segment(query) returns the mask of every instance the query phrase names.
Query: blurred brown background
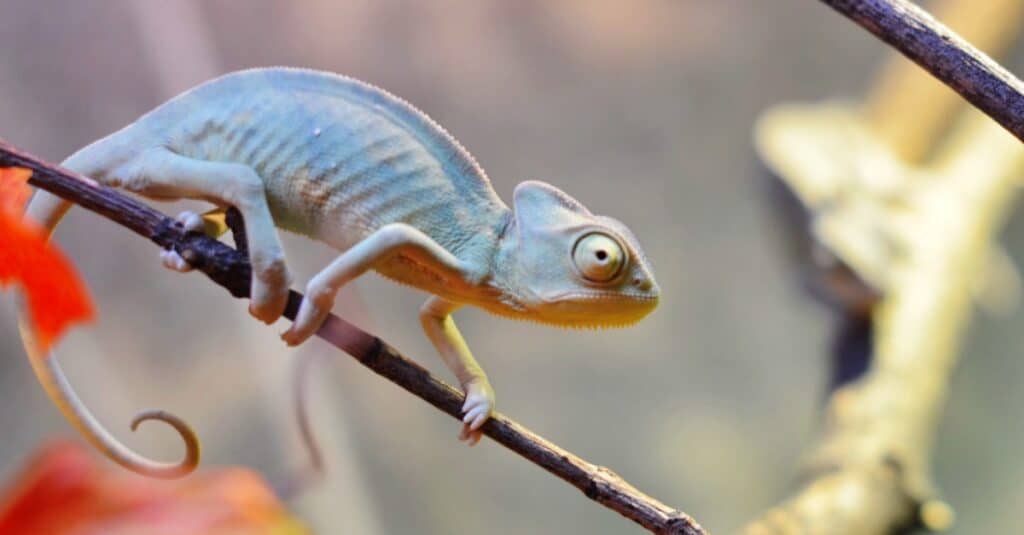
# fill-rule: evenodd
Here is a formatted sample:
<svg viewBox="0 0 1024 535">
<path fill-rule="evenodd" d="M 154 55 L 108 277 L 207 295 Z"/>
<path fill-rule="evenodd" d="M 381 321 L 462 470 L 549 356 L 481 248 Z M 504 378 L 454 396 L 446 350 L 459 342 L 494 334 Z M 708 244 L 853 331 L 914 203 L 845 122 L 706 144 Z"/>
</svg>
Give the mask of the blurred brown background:
<svg viewBox="0 0 1024 535">
<path fill-rule="evenodd" d="M 409 1 L 197 2 L 0 0 L 0 137 L 56 162 L 77 148 L 122 126 L 183 89 L 221 73 L 252 66 L 291 65 L 337 71 L 380 85 L 420 107 L 461 140 L 481 162 L 504 199 L 521 179 L 545 179 L 573 194 L 593 210 L 623 219 L 642 240 L 664 291 L 661 307 L 632 330 L 564 332 L 466 310 L 457 320 L 496 387 L 499 409 L 590 461 L 610 466 L 643 490 L 692 514 L 715 533 L 727 533 L 789 492 L 802 454 L 815 436 L 827 375 L 826 350 L 834 319 L 826 309 L 807 300 L 783 258 L 781 240 L 750 145 L 750 128 L 759 111 L 778 101 L 859 95 L 889 49 L 819 3 L 807 0 L 565 1 L 413 2 Z M 76 331 L 59 348 L 74 385 L 112 431 L 143 452 L 174 459 L 181 446 L 163 429 L 126 430 L 136 409 L 162 406 L 191 420 L 204 440 L 206 464 L 247 464 L 278 480 L 303 463 L 289 397 L 290 364 L 299 352 L 330 352 L 316 340 L 292 351 L 276 338 L 284 323 L 268 328 L 248 318 L 244 306 L 196 275 L 180 276 L 161 269 L 155 247 L 79 209 L 62 225 L 57 238 L 87 278 L 101 311 L 98 325 Z M 580 496 L 578 492 L 487 440 L 473 450 L 456 442 L 458 424 L 341 356 L 316 379 L 316 426 L 328 446 L 330 481 L 295 502 L 299 514 L 322 533 L 636 533 L 635 526 Z M 939 483 L 959 514 L 957 533 L 1008 533 L 1022 521 L 1024 428 L 1019 421 L 1024 373 L 1024 315 L 975 322 L 935 456 Z M 47 436 L 73 434 L 35 382 L 17 339 L 9 295 L 0 320 L 0 476 L 7 477 Z M 370 275 L 346 292 L 335 310 L 380 335 L 447 378 L 415 319 L 421 296 Z M 285 242 L 294 270 L 303 279 L 334 257 L 328 248 L 290 235 Z M 1007 242 L 1015 258 L 1024 253 L 1024 219 L 1010 223 Z"/>
</svg>

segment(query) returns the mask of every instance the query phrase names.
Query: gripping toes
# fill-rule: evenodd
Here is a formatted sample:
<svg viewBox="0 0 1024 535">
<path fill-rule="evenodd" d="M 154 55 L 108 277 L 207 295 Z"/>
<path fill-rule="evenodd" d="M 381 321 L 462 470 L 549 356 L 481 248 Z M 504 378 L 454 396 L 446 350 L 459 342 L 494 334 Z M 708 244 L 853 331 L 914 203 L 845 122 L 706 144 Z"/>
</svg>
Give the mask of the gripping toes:
<svg viewBox="0 0 1024 535">
<path fill-rule="evenodd" d="M 185 273 L 192 271 L 193 267 L 179 255 L 176 251 L 170 250 L 164 250 L 160 252 L 160 258 L 162 265 L 166 268 L 176 272 Z"/>
<path fill-rule="evenodd" d="M 324 288 L 314 279 L 307 287 L 306 293 L 294 322 L 288 330 L 282 334 L 282 339 L 290 346 L 298 345 L 313 335 L 322 324 L 331 310 L 336 293 L 328 288 Z"/>
<path fill-rule="evenodd" d="M 191 211 L 182 211 L 175 219 L 177 223 L 181 224 L 186 232 L 201 231 L 204 227 L 203 221 L 201 216 Z"/>
<path fill-rule="evenodd" d="M 178 272 L 185 273 L 193 269 L 176 251 L 170 250 L 164 250 L 160 252 L 160 258 L 162 265 L 168 269 Z M 186 232 L 192 232 L 201 231 L 204 225 L 201 216 L 191 211 L 183 211 L 174 219 L 177 223 L 181 224 Z"/>
<path fill-rule="evenodd" d="M 463 427 L 458 438 L 472 446 L 478 443 L 482 436 L 481 427 L 492 415 L 494 411 L 495 401 L 494 391 L 485 377 L 484 379 L 471 381 L 465 385 L 466 397 L 462 410 L 463 418 Z"/>
</svg>

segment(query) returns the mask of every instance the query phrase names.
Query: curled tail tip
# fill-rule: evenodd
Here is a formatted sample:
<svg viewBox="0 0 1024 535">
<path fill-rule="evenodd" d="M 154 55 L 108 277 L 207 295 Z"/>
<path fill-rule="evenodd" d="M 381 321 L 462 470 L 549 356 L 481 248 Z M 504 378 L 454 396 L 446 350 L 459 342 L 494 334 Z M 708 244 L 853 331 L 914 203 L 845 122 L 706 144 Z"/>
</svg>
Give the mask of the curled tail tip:
<svg viewBox="0 0 1024 535">
<path fill-rule="evenodd" d="M 83 433 L 90 443 L 97 447 L 109 458 L 127 469 L 145 476 L 164 479 L 172 479 L 184 477 L 195 471 L 199 464 L 201 447 L 196 433 L 187 422 L 171 413 L 160 410 L 147 410 L 136 415 L 131 422 L 131 428 L 134 432 L 142 422 L 153 420 L 161 421 L 171 426 L 183 440 L 186 450 L 184 458 L 179 463 L 164 463 L 150 460 L 135 453 L 115 439 L 96 421 L 69 384 L 54 355 L 43 351 L 36 336 L 23 320 L 27 313 L 25 300 L 19 299 L 17 305 L 21 335 L 30 362 L 36 375 L 47 394 L 70 422 Z M 71 203 L 45 191 L 38 191 L 28 204 L 25 216 L 41 225 L 48 235 L 52 234 L 65 213 L 70 209 Z M 65 165 L 86 174 L 87 169 L 69 163 L 70 159 L 65 161 Z"/>
<path fill-rule="evenodd" d="M 185 445 L 186 450 L 184 458 L 176 464 L 157 463 L 152 461 L 127 463 L 120 459 L 113 459 L 125 467 L 138 473 L 152 477 L 167 479 L 174 479 L 186 476 L 195 471 L 199 464 L 201 455 L 201 444 L 196 433 L 185 420 L 167 411 L 156 409 L 152 409 L 139 412 L 133 418 L 129 427 L 134 433 L 143 422 L 154 420 L 162 422 L 172 427 L 181 438 Z"/>
</svg>

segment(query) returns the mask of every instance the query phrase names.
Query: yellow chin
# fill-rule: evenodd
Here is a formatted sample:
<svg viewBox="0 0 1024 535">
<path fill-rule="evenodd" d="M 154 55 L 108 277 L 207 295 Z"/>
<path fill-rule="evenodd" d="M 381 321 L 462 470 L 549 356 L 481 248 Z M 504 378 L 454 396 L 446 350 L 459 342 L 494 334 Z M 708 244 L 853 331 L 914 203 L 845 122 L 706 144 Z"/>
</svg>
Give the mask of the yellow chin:
<svg viewBox="0 0 1024 535">
<path fill-rule="evenodd" d="M 625 328 L 637 323 L 652 312 L 657 305 L 657 299 L 637 301 L 617 302 L 553 303 L 534 310 L 518 309 L 498 304 L 482 307 L 487 311 L 497 315 L 523 321 L 529 321 L 563 328 L 596 330 L 601 329 Z"/>
</svg>

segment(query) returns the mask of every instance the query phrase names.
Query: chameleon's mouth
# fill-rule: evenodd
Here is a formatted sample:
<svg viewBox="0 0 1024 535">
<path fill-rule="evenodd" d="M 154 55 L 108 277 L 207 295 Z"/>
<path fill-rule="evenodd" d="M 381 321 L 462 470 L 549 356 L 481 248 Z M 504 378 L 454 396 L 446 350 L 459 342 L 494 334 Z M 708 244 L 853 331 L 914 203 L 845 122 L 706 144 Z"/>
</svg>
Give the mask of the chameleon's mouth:
<svg viewBox="0 0 1024 535">
<path fill-rule="evenodd" d="M 602 328 L 618 328 L 627 327 L 638 322 L 655 309 L 659 301 L 659 295 L 655 292 L 637 292 L 584 291 L 580 292 L 568 292 L 544 299 L 542 305 L 537 308 L 531 318 L 541 322 L 564 327 L 597 329 Z"/>
<path fill-rule="evenodd" d="M 566 292 L 543 298 L 544 303 L 550 305 L 555 305 L 568 302 L 585 301 L 607 301 L 613 303 L 622 303 L 634 301 L 642 303 L 652 303 L 656 305 L 660 298 L 657 292 L 632 292 L 610 291 L 577 291 L 575 292 Z"/>
<path fill-rule="evenodd" d="M 549 297 L 529 306 L 520 303 L 519 306 L 489 306 L 485 305 L 481 307 L 492 313 L 509 318 L 565 328 L 582 329 L 607 329 L 628 327 L 640 321 L 656 308 L 660 298 L 656 295 L 631 295 L 618 292 L 566 292 L 555 298 Z"/>
</svg>

